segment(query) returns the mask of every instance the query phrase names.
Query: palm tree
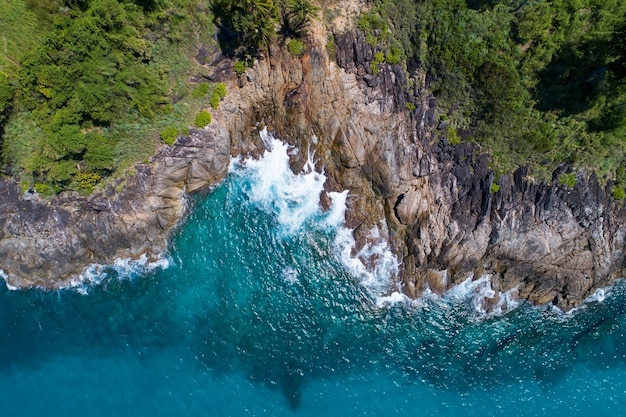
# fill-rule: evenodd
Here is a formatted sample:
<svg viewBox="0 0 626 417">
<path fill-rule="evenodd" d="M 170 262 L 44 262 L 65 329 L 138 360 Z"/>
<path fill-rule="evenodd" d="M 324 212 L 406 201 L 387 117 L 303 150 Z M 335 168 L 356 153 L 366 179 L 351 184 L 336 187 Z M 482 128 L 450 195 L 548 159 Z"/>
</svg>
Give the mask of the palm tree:
<svg viewBox="0 0 626 417">
<path fill-rule="evenodd" d="M 318 12 L 318 8 L 310 3 L 308 0 L 288 0 L 287 5 L 287 11 L 284 16 L 284 22 L 287 32 L 291 32 L 298 35 L 302 35 L 302 32 L 309 26 L 312 17 Z"/>
<path fill-rule="evenodd" d="M 273 13 L 271 13 L 275 6 L 273 0 L 242 0 L 243 9 L 255 17 L 264 17 L 269 16 Z"/>
<path fill-rule="evenodd" d="M 253 47 L 261 49 L 268 47 L 274 40 L 276 36 L 276 31 L 273 20 L 269 15 L 254 21 L 247 35 L 249 40 Z"/>
</svg>

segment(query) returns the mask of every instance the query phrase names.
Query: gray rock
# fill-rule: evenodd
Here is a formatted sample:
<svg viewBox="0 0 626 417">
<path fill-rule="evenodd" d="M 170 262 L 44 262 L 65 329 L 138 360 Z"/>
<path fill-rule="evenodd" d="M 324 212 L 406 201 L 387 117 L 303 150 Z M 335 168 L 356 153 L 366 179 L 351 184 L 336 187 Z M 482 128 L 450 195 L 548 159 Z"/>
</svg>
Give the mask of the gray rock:
<svg viewBox="0 0 626 417">
<path fill-rule="evenodd" d="M 437 102 L 422 86 L 413 112 L 403 110 L 407 95 L 402 68 L 384 65 L 376 76 L 368 69 L 374 50 L 355 31 L 335 35 L 337 62 L 330 62 L 325 49 L 326 37 L 323 27 L 316 27 L 305 54 L 300 59 L 277 47 L 245 73 L 247 82 L 239 82 L 232 72 L 220 72 L 230 91 L 218 110 L 213 112 L 213 125 L 180 138 L 174 147 L 165 147 L 147 164 L 139 164 L 124 177 L 86 199 L 64 194 L 48 202 L 21 198 L 16 182 L 0 179 L 0 264 L 12 286 L 56 288 L 69 284 L 89 263 L 110 263 L 117 257 L 136 258 L 144 254 L 153 260 L 166 249 L 167 236 L 185 214 L 184 195 L 207 188 L 224 178 L 231 154 L 258 155 L 265 149 L 257 134 L 260 122 L 301 150 L 313 150 L 328 174 L 327 191 L 350 190 L 346 223 L 360 245 L 382 238 L 390 242 L 402 265 L 399 280 L 408 296 L 417 297 L 427 288 L 440 293 L 473 275 L 491 274 L 493 289 L 503 291 L 517 287 L 518 296 L 538 304 L 552 303 L 567 311 L 597 289 L 611 284 L 615 278 L 624 274 L 624 239 L 626 235 L 626 213 L 599 184 L 593 173 L 579 172 L 573 190 L 554 184 L 533 182 L 524 168 L 498 179 L 499 192 L 490 192 L 494 176 L 488 167 L 488 158 L 475 146 L 464 142 L 454 147 L 439 139 Z M 305 163 L 306 151 L 293 154 L 291 164 L 296 172 Z M 373 227 L 379 229 L 379 238 L 369 234 Z M 427 76 L 416 73 L 428 85 Z"/>
</svg>

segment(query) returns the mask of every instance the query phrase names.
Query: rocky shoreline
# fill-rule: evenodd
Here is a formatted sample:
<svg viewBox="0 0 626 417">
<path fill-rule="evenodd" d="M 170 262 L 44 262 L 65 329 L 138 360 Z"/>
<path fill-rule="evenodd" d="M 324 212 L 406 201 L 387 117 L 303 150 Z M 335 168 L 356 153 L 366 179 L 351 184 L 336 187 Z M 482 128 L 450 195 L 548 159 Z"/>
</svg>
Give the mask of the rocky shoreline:
<svg viewBox="0 0 626 417">
<path fill-rule="evenodd" d="M 416 298 L 427 288 L 440 293 L 472 276 L 491 275 L 492 289 L 504 292 L 517 287 L 517 296 L 537 304 L 551 303 L 566 311 L 580 303 L 596 289 L 609 285 L 624 272 L 624 237 L 626 233 L 626 211 L 612 200 L 609 189 L 602 188 L 592 173 L 578 172 L 573 189 L 558 183 L 559 170 L 550 184 L 534 182 L 523 169 L 497 180 L 499 190 L 493 191 L 494 174 L 488 168 L 488 157 L 473 143 L 450 145 L 443 132 L 436 129 L 437 102 L 425 89 L 410 97 L 419 97 L 412 112 L 405 110 L 405 74 L 401 67 L 385 65 L 374 75 L 368 67 L 374 53 L 357 32 L 334 33 L 337 60 L 331 60 L 325 47 L 328 34 L 319 22 L 313 26 L 306 53 L 300 59 L 277 47 L 239 78 L 234 75 L 230 59 L 216 55 L 207 60 L 212 79 L 227 82 L 229 92 L 209 127 L 179 138 L 174 146 L 162 148 L 149 163 L 139 165 L 91 196 L 60 195 L 48 202 L 22 196 L 12 179 L 0 179 L 0 265 L 10 286 L 22 288 L 34 286 L 52 289 L 67 286 L 91 264 L 108 264 L 118 257 L 136 259 L 143 255 L 154 262 L 167 248 L 167 237 L 187 212 L 186 195 L 212 187 L 226 175 L 231 155 L 258 153 L 262 148 L 257 126 L 264 125 L 301 150 L 313 150 L 328 174 L 327 190 L 350 190 L 347 221 L 360 245 L 372 239 L 387 239 L 401 262 L 400 282 L 406 295 Z M 304 164 L 305 151 L 293 157 L 292 166 L 296 171 Z M 379 238 L 369 232 L 378 229 Z"/>
</svg>

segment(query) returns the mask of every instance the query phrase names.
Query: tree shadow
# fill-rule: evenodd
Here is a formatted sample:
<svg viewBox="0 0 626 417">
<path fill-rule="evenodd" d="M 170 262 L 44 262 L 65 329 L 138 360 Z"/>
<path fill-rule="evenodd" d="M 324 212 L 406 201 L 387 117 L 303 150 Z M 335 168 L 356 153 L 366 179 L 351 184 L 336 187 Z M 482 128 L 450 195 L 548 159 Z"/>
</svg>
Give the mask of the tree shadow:
<svg viewBox="0 0 626 417">
<path fill-rule="evenodd" d="M 607 64 L 610 53 L 610 41 L 606 39 L 593 39 L 579 45 L 573 44 L 567 44 L 557 53 L 546 67 L 539 75 L 539 82 L 535 90 L 535 94 L 538 100 L 537 109 L 543 112 L 556 112 L 565 117 L 582 113 L 591 108 L 601 95 L 605 94 L 603 86 L 607 76 Z"/>
</svg>

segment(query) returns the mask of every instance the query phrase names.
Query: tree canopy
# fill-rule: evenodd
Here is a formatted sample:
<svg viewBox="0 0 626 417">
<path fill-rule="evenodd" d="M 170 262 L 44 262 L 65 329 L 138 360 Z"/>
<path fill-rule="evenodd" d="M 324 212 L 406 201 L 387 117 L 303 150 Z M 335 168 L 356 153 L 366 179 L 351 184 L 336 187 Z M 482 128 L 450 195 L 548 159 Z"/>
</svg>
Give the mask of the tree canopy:
<svg viewBox="0 0 626 417">
<path fill-rule="evenodd" d="M 508 172 L 520 165 L 530 164 L 535 175 L 546 178 L 557 164 L 566 162 L 581 166 L 589 166 L 613 177 L 626 162 L 623 150 L 626 143 L 626 70 L 624 54 L 626 43 L 626 2 L 617 0 L 374 0 L 374 11 L 389 22 L 390 32 L 400 43 L 412 67 L 419 67 L 427 71 L 430 89 L 439 100 L 442 112 L 449 113 L 450 122 L 483 145 L 492 153 L 494 168 L 500 172 Z"/>
</svg>

